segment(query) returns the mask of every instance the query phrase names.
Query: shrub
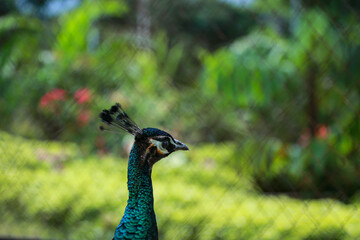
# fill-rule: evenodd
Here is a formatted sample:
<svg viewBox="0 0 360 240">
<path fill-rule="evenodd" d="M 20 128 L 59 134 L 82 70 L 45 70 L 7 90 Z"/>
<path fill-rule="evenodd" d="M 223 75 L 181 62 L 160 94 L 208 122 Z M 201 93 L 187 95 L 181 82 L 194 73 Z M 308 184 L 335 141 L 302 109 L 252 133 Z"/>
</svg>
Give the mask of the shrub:
<svg viewBox="0 0 360 240">
<path fill-rule="evenodd" d="M 234 146 L 223 144 L 220 152 L 216 151 L 217 145 L 191 146 L 191 154 L 178 153 L 160 162 L 154 167 L 153 176 L 155 204 L 160 237 L 166 239 L 302 239 L 320 236 L 337 236 L 343 239 L 355 239 L 360 237 L 358 204 L 344 205 L 335 201 L 326 200 L 305 202 L 282 196 L 260 196 L 252 188 L 248 178 L 241 174 L 230 164 L 234 155 Z M 110 239 L 123 213 L 127 199 L 126 176 L 126 161 L 111 156 L 100 158 L 96 156 L 83 157 L 72 143 L 42 142 L 13 137 L 1 131 L 0 136 L 3 140 L 0 155 L 6 164 L 0 164 L 0 209 L 2 213 L 0 217 L 0 230 L 2 234 L 14 236 L 31 236 L 45 238 L 97 239 Z M 62 152 L 67 154 L 61 169 L 46 160 Z M 48 149 L 48 155 L 35 155 L 37 148 Z M 343 229 L 338 231 L 328 229 Z"/>
</svg>

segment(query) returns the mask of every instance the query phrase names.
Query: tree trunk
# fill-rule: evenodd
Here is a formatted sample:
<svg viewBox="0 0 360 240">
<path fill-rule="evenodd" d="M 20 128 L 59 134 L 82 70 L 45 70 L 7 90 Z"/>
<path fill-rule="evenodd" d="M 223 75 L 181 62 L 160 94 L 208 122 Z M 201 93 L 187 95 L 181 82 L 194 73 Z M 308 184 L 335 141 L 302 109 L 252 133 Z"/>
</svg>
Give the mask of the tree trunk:
<svg viewBox="0 0 360 240">
<path fill-rule="evenodd" d="M 144 48 L 149 48 L 150 46 L 150 38 L 151 34 L 150 30 L 151 26 L 150 9 L 150 0 L 138 0 L 137 3 L 137 34 L 137 39 L 139 47 Z"/>
</svg>

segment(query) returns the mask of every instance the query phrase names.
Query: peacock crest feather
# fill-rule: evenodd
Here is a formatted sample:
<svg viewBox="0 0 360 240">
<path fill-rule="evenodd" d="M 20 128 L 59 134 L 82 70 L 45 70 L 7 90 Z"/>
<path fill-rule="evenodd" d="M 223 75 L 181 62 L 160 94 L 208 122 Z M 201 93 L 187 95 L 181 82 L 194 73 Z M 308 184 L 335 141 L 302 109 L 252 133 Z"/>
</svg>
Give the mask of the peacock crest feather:
<svg viewBox="0 0 360 240">
<path fill-rule="evenodd" d="M 142 132 L 140 128 L 137 125 L 127 114 L 122 108 L 120 104 L 116 102 L 116 104 L 112 106 L 109 110 L 104 109 L 100 115 L 101 120 L 108 125 L 107 126 L 106 128 L 104 125 L 100 126 L 100 130 L 107 130 L 111 131 L 112 128 L 115 132 L 118 129 L 122 130 L 131 134 L 135 136 L 141 134 Z"/>
</svg>

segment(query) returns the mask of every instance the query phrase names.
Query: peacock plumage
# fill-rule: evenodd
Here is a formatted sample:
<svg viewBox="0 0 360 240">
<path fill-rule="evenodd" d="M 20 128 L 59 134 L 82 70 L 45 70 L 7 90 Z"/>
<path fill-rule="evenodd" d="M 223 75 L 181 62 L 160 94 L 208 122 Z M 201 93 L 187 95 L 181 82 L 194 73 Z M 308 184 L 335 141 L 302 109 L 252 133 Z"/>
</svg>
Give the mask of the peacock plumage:
<svg viewBox="0 0 360 240">
<path fill-rule="evenodd" d="M 113 240 L 128 239 L 140 239 L 149 240 L 158 239 L 158 232 L 154 208 L 153 190 L 151 176 L 152 168 L 155 163 L 175 151 L 180 150 L 188 150 L 187 146 L 181 142 L 175 139 L 168 133 L 155 128 L 148 128 L 140 129 L 136 124 L 125 112 L 121 107 L 119 103 L 107 110 L 103 110 L 100 116 L 104 124 L 100 128 L 101 130 L 116 131 L 119 129 L 135 136 L 135 141 L 131 150 L 128 165 L 128 186 L 129 196 L 124 215 L 116 229 Z"/>
</svg>

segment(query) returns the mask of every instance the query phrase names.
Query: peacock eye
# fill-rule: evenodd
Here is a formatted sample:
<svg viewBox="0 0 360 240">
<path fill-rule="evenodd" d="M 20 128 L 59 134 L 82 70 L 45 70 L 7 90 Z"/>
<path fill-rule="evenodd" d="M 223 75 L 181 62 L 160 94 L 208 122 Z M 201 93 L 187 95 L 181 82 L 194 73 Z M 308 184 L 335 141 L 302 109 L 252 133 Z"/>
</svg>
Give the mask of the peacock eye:
<svg viewBox="0 0 360 240">
<path fill-rule="evenodd" d="M 161 145 L 163 149 L 164 147 L 166 149 L 169 145 L 169 140 L 167 140 L 161 143 L 163 144 Z"/>
</svg>

